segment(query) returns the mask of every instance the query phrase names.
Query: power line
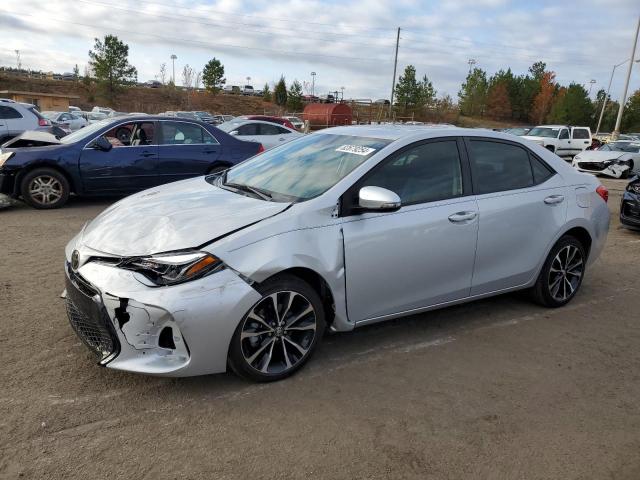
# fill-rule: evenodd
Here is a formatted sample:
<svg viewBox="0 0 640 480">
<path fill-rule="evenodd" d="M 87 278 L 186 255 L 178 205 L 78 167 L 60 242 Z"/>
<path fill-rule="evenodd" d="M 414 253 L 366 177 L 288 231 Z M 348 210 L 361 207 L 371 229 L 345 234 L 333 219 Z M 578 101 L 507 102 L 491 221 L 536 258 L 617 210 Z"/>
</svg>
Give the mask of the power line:
<svg viewBox="0 0 640 480">
<path fill-rule="evenodd" d="M 379 58 L 345 56 L 321 54 L 298 51 L 290 51 L 278 50 L 261 47 L 252 47 L 219 43 L 212 43 L 196 40 L 174 37 L 169 38 L 161 35 L 151 33 L 135 32 L 119 28 L 109 27 L 102 26 L 70 21 L 57 18 L 47 17 L 47 21 L 53 21 L 92 28 L 97 28 L 102 30 L 106 29 L 119 32 L 147 37 L 155 37 L 170 42 L 175 42 L 175 41 L 200 45 L 210 48 L 217 48 L 222 47 L 246 50 L 250 50 L 273 53 L 288 56 L 304 56 L 312 58 L 317 57 L 372 62 L 386 62 Z M 35 15 L 5 10 L 4 11 L 11 14 L 16 17 L 27 17 L 36 18 Z"/>
</svg>

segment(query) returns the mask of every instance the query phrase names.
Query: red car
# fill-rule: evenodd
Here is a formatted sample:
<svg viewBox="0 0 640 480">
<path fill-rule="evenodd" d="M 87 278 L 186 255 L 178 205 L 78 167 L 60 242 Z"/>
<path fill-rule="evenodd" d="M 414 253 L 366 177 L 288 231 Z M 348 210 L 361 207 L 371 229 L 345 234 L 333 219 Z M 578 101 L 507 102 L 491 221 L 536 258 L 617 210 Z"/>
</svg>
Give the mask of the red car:
<svg viewBox="0 0 640 480">
<path fill-rule="evenodd" d="M 284 118 L 279 117 L 275 116 L 259 115 L 250 115 L 242 117 L 248 120 L 258 120 L 276 123 L 282 125 L 293 130 L 297 130 L 290 121 Z"/>
</svg>

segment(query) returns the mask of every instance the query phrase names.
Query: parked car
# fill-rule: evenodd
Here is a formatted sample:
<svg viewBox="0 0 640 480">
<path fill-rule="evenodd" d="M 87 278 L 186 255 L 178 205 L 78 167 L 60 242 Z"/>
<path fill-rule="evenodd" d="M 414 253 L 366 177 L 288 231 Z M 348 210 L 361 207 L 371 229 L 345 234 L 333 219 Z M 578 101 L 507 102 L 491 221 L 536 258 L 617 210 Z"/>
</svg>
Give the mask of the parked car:
<svg viewBox="0 0 640 480">
<path fill-rule="evenodd" d="M 506 133 L 508 133 L 512 135 L 520 136 L 524 136 L 528 134 L 532 128 L 533 127 L 511 127 L 513 128 L 508 128 L 503 131 Z"/>
<path fill-rule="evenodd" d="M 76 106 L 69 106 L 68 108 L 68 112 L 73 113 L 80 113 L 82 112 L 80 108 Z"/>
<path fill-rule="evenodd" d="M 242 90 L 242 94 L 245 95 L 253 96 L 254 92 L 254 88 L 250 85 L 245 85 Z"/>
<path fill-rule="evenodd" d="M 160 88 L 163 86 L 161 82 L 157 80 L 148 80 L 145 84 L 146 87 L 151 88 Z"/>
<path fill-rule="evenodd" d="M 231 85 L 226 85 L 222 88 L 223 93 L 234 94 L 240 94 L 243 92 L 242 91 L 239 86 Z"/>
<path fill-rule="evenodd" d="M 258 97 L 262 97 L 264 95 L 264 91 L 261 89 L 257 90 L 254 90 L 253 95 Z"/>
<path fill-rule="evenodd" d="M 373 102 L 373 103 L 379 105 L 390 105 L 390 101 L 387 99 L 378 99 Z"/>
<path fill-rule="evenodd" d="M 104 120 L 92 124 L 58 140 L 51 139 L 51 145 L 34 148 L 1 148 L 2 160 L 0 167 L 0 192 L 22 200 L 36 208 L 49 209 L 63 206 L 72 192 L 78 195 L 123 195 L 165 183 L 223 170 L 264 150 L 259 143 L 241 141 L 212 126 L 192 120 L 172 119 L 156 116 L 143 116 Z"/>
<path fill-rule="evenodd" d="M 240 117 L 237 119 L 259 120 L 268 122 L 275 123 L 282 125 L 290 129 L 295 130 L 295 128 L 291 121 L 286 118 L 282 117 L 265 115 L 247 115 Z"/>
<path fill-rule="evenodd" d="M 269 122 L 257 120 L 248 120 L 236 119 L 216 126 L 221 130 L 224 131 L 237 138 L 246 141 L 261 143 L 266 150 L 299 138 L 302 134 L 293 129 L 288 128 L 284 126 Z"/>
<path fill-rule="evenodd" d="M 636 228 L 640 228 L 640 176 L 635 175 L 630 181 L 626 188 L 622 198 L 620 212 L 620 221 L 624 226 Z"/>
<path fill-rule="evenodd" d="M 225 122 L 233 120 L 236 117 L 232 115 L 222 115 L 222 117 L 224 121 Z"/>
<path fill-rule="evenodd" d="M 52 126 L 51 121 L 43 117 L 38 111 L 34 105 L 21 103 L 6 99 L 0 99 L 0 145 L 26 131 L 33 130 L 46 131 Z"/>
<path fill-rule="evenodd" d="M 208 112 L 204 111 L 194 111 L 195 116 L 201 121 L 202 121 L 209 124 L 215 125 L 217 124 L 215 120 L 212 115 Z"/>
<path fill-rule="evenodd" d="M 302 130 L 304 127 L 304 122 L 299 118 L 295 116 L 286 116 L 282 119 L 288 120 L 291 124 L 294 129 L 298 130 Z"/>
<path fill-rule="evenodd" d="M 567 305 L 578 292 L 585 275 L 604 247 L 610 222 L 606 190 L 595 177 L 578 172 L 543 147 L 510 135 L 477 130 L 382 126 L 378 127 L 336 127 L 309 135 L 236 166 L 221 175 L 196 178 L 142 192 L 122 200 L 88 223 L 66 247 L 66 298 L 69 321 L 77 334 L 107 368 L 168 376 L 185 376 L 223 372 L 230 366 L 236 373 L 256 381 L 279 380 L 295 372 L 312 356 L 327 327 L 337 333 L 373 323 L 526 288 L 538 303 L 551 308 Z"/>
<path fill-rule="evenodd" d="M 540 145 L 555 153 L 559 156 L 569 160 L 589 147 L 592 142 L 591 132 L 589 127 L 568 126 L 560 125 L 541 125 L 533 128 L 523 137 Z"/>
<path fill-rule="evenodd" d="M 575 156 L 573 160 L 572 164 L 578 171 L 617 178 L 626 178 L 632 174 L 635 168 L 640 173 L 640 142 L 626 141 L 616 141 L 602 145 L 596 150 L 587 150 Z"/>
<path fill-rule="evenodd" d="M 44 111 L 42 114 L 43 116 L 51 121 L 56 123 L 64 127 L 68 127 L 70 131 L 74 131 L 84 127 L 88 125 L 88 122 L 82 116 L 78 116 L 67 112 Z"/>
<path fill-rule="evenodd" d="M 92 112 L 99 113 L 101 113 L 107 116 L 112 116 L 116 113 L 114 109 L 107 107 L 103 107 L 95 106 L 92 108 Z"/>
</svg>

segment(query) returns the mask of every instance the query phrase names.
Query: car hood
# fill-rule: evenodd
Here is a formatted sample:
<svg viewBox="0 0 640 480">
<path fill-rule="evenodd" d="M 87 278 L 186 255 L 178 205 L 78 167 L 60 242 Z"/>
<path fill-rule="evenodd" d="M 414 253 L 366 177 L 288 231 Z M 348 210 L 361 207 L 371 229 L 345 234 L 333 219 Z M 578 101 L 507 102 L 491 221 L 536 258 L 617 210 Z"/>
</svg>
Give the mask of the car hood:
<svg viewBox="0 0 640 480">
<path fill-rule="evenodd" d="M 598 162 L 608 160 L 614 160 L 621 157 L 625 155 L 625 152 L 605 151 L 598 151 L 594 150 L 592 151 L 585 151 L 576 156 L 576 161 L 580 162 L 584 161 L 593 162 Z"/>
<path fill-rule="evenodd" d="M 42 131 L 26 131 L 5 143 L 3 150 L 16 148 L 33 147 L 31 148 L 42 147 L 50 147 L 52 146 L 57 147 L 61 144 L 60 140 L 50 133 Z"/>
<path fill-rule="evenodd" d="M 203 176 L 154 188 L 135 194 L 120 201 L 108 208 L 86 226 L 80 240 L 81 244 L 97 251 L 119 256 L 138 256 L 197 247 L 279 213 L 286 209 L 290 204 L 264 201 L 228 191 L 208 183 Z"/>
</svg>

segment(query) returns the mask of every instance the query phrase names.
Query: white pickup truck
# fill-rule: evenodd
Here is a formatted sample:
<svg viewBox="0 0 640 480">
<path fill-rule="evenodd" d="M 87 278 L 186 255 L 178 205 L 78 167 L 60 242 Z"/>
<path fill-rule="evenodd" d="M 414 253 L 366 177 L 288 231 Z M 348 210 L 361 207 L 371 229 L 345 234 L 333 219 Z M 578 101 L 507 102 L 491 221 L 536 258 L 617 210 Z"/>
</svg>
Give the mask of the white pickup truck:
<svg viewBox="0 0 640 480">
<path fill-rule="evenodd" d="M 591 145 L 592 141 L 591 132 L 589 127 L 558 125 L 541 125 L 531 129 L 524 138 L 543 146 L 553 152 L 567 160 L 571 160 L 574 156 L 585 150 Z"/>
</svg>

